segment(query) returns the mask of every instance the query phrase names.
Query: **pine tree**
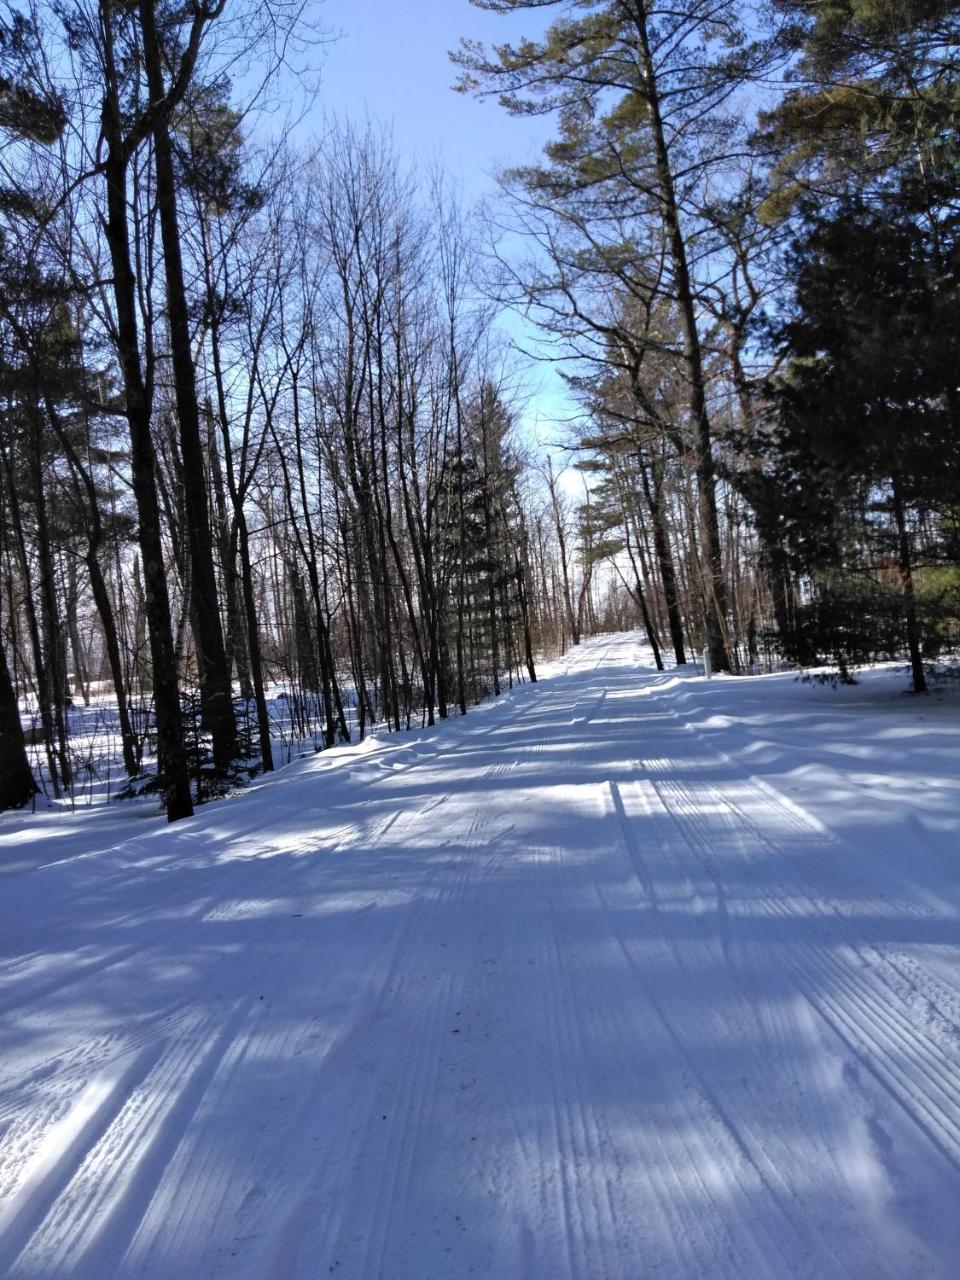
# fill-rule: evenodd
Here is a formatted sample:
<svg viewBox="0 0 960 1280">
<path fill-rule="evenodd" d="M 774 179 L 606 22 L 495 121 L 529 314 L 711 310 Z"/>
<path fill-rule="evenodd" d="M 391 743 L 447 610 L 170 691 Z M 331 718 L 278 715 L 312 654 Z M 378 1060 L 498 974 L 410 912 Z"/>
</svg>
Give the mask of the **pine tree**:
<svg viewBox="0 0 960 1280">
<path fill-rule="evenodd" d="M 730 670 L 727 609 L 716 498 L 716 473 L 704 351 L 691 244 L 698 231 L 698 208 L 704 181 L 723 167 L 737 131 L 729 101 L 764 57 L 764 48 L 746 39 L 737 4 L 725 0 L 707 7 L 694 0 L 555 0 L 546 6 L 539 0 L 473 0 L 479 7 L 505 13 L 555 8 L 561 11 L 541 39 L 497 46 L 490 55 L 478 44 L 464 42 L 454 60 L 464 68 L 460 88 L 493 95 L 513 114 L 556 112 L 559 137 L 546 147 L 547 165 L 521 171 L 517 176 L 531 196 L 549 206 L 577 205 L 581 226 L 596 228 L 589 252 L 602 261 L 639 253 L 638 244 L 663 245 L 659 266 L 650 267 L 658 288 L 674 300 L 680 321 L 690 431 L 697 474 L 705 591 L 707 640 L 716 669 Z M 625 241 L 619 230 L 613 241 L 601 229 L 622 223 L 625 216 L 649 230 Z"/>
<path fill-rule="evenodd" d="M 783 327 L 784 351 L 790 360 L 775 384 L 779 413 L 776 440 L 781 508 L 789 522 L 788 534 L 807 565 L 831 570 L 836 594 L 836 566 L 866 572 L 877 584 L 885 560 L 897 567 L 904 629 L 916 692 L 926 689 L 922 658 L 923 630 L 916 580 L 918 524 L 938 530 L 923 540 L 925 562 L 955 561 L 958 549 L 952 521 L 960 486 L 960 441 L 953 427 L 950 399 L 956 391 L 960 361 L 960 306 L 955 273 L 942 274 L 939 266 L 942 247 L 949 243 L 951 259 L 960 260 L 960 219 L 939 224 L 936 247 L 931 229 L 918 221 L 897 225 L 856 199 L 842 203 L 831 221 L 817 215 L 793 249 L 792 265 L 797 277 L 796 310 Z"/>
<path fill-rule="evenodd" d="M 960 4 L 953 0 L 834 0 L 777 0 L 776 7 L 786 18 L 779 40 L 793 60 L 791 75 L 796 85 L 762 120 L 761 139 L 776 159 L 764 215 L 770 220 L 785 216 L 797 198 L 805 194 L 820 201 L 856 194 L 882 200 L 899 187 L 903 214 L 914 208 L 929 216 L 956 192 L 957 108 L 960 91 Z M 904 175 L 909 173 L 911 193 L 902 188 Z"/>
<path fill-rule="evenodd" d="M 64 100 L 48 82 L 43 71 L 42 39 L 36 24 L 29 14 L 10 9 L 0 20 L 0 128 L 18 137 L 42 144 L 51 144 L 61 136 L 68 118 Z"/>
</svg>

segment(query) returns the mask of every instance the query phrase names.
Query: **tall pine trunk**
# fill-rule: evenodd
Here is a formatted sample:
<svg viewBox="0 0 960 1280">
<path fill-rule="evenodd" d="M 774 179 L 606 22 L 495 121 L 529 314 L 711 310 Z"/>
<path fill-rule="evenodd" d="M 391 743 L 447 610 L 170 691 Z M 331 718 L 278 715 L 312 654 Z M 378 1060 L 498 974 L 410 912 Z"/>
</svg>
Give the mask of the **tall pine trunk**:
<svg viewBox="0 0 960 1280">
<path fill-rule="evenodd" d="M 109 89 L 104 103 L 102 129 L 106 149 L 105 174 L 107 193 L 105 232 L 112 262 L 118 348 L 131 444 L 131 475 L 138 516 L 138 538 L 142 561 L 145 606 L 150 646 L 158 748 L 158 767 L 164 789 L 167 817 L 171 822 L 193 813 L 181 714 L 179 688 L 164 559 L 156 474 L 156 457 L 151 431 L 151 407 L 141 367 L 136 309 L 136 288 L 131 261 L 126 189 L 128 160 L 121 130 L 118 80 L 109 36 L 111 19 L 107 14 L 104 26 L 107 33 L 106 56 Z"/>
<path fill-rule="evenodd" d="M 638 53 L 645 86 L 662 218 L 673 271 L 675 295 L 683 330 L 683 355 L 687 376 L 690 417 L 693 429 L 695 465 L 697 480 L 697 505 L 700 527 L 705 598 L 705 633 L 714 671 L 730 671 L 730 661 L 726 638 L 727 593 L 724 579 L 716 498 L 716 469 L 712 449 L 712 430 L 707 404 L 702 352 L 686 245 L 682 227 L 650 41 L 649 27 L 645 0 L 634 0 L 634 15 L 638 38 Z"/>
<path fill-rule="evenodd" d="M 182 456 L 186 522 L 191 564 L 190 610 L 197 650 L 202 722 L 211 736 L 215 765 L 228 772 L 238 756 L 238 749 L 230 670 L 220 620 L 207 495 L 206 472 L 184 278 L 172 148 L 167 117 L 157 109 L 164 99 L 163 53 L 157 28 L 154 0 L 141 0 L 139 7 L 150 104 L 156 114 L 152 133 L 155 155 L 156 196 L 160 223 L 180 451 Z"/>
</svg>

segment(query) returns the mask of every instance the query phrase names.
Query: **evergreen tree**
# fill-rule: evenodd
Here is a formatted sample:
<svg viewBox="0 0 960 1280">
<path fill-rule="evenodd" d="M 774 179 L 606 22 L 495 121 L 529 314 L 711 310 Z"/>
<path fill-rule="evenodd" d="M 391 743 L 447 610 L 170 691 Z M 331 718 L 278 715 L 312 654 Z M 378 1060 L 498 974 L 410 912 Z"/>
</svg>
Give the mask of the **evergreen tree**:
<svg viewBox="0 0 960 1280">
<path fill-rule="evenodd" d="M 836 568 L 867 573 L 874 585 L 882 582 L 884 563 L 897 567 L 902 618 L 916 691 L 926 689 L 922 658 L 923 630 L 917 587 L 918 529 L 923 528 L 922 554 L 925 564 L 955 560 L 958 551 L 954 520 L 960 484 L 960 441 L 954 429 L 951 410 L 960 374 L 960 300 L 955 272 L 944 274 L 939 267 L 945 244 L 951 260 L 960 263 L 959 220 L 942 221 L 935 236 L 923 222 L 894 223 L 859 200 L 844 201 L 830 221 L 817 216 L 795 246 L 791 261 L 797 279 L 796 311 L 783 326 L 783 348 L 790 361 L 775 383 L 779 421 L 775 437 L 781 509 L 788 522 L 788 535 L 806 566 L 832 572 L 832 594 L 837 590 Z"/>
<path fill-rule="evenodd" d="M 760 137 L 776 159 L 764 213 L 770 220 L 784 215 L 800 195 L 814 195 L 818 201 L 853 195 L 882 199 L 897 191 L 901 214 L 919 211 L 929 218 L 956 194 L 957 110 L 960 99 L 960 4 L 953 0 L 840 0 L 777 0 L 776 7 L 785 18 L 779 41 L 793 60 L 791 77 L 796 84 L 764 118 Z"/>
<path fill-rule="evenodd" d="M 10 8 L 0 19 L 0 128 L 18 137 L 42 144 L 54 143 L 60 136 L 68 119 L 63 99 L 48 82 L 43 71 L 42 42 L 37 25 L 29 14 Z"/>
<path fill-rule="evenodd" d="M 695 0 L 550 0 L 473 0 L 480 7 L 504 13 L 556 7 L 561 12 L 541 39 L 496 46 L 491 56 L 479 45 L 464 42 L 455 59 L 465 70 L 461 88 L 496 95 L 513 114 L 557 112 L 559 137 L 546 148 L 548 165 L 524 170 L 518 175 L 529 195 L 554 208 L 577 206 L 579 226 L 591 232 L 589 254 L 602 268 L 636 255 L 649 243 L 654 288 L 674 301 L 680 322 L 690 432 L 698 481 L 698 507 L 706 601 L 705 626 L 713 663 L 718 670 L 730 670 L 726 596 L 716 498 L 716 468 L 692 245 L 703 226 L 701 207 L 704 182 L 722 171 L 735 144 L 737 125 L 731 101 L 766 55 L 762 46 L 746 39 L 739 6 L 726 0 L 708 7 Z M 625 239 L 620 229 L 626 215 L 638 229 Z"/>
</svg>

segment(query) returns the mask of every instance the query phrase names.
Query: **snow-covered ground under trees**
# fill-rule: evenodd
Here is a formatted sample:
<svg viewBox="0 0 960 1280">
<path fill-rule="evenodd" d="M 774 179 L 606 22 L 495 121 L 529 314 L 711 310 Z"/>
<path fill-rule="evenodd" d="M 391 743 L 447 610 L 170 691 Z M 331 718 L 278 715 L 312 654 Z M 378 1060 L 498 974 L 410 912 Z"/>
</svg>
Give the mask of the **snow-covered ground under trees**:
<svg viewBox="0 0 960 1280">
<path fill-rule="evenodd" d="M 960 1276 L 960 719 L 957 694 L 910 699 L 902 673 L 877 669 L 853 689 L 814 688 L 785 676 L 712 680 L 656 673 L 633 636 L 593 640 L 507 700 L 435 729 L 325 753 L 169 829 L 139 806 L 0 821 L 0 1275 L 37 1280 L 272 1280 L 460 1280 L 896 1279 Z"/>
</svg>

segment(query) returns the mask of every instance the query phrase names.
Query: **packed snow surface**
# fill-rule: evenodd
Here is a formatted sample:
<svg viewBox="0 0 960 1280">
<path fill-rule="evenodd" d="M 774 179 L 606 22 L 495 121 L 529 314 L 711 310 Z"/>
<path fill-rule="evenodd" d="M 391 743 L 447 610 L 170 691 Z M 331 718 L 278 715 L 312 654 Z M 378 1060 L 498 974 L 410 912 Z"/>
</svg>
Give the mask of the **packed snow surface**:
<svg viewBox="0 0 960 1280">
<path fill-rule="evenodd" d="M 960 1273 L 960 841 L 960 741 L 955 698 L 909 699 L 896 672 L 874 671 L 855 690 L 816 689 L 785 676 L 712 680 L 656 671 L 633 636 L 588 642 L 533 685 L 460 721 L 314 757 L 169 829 L 141 806 L 0 822 L 0 1275 L 38 1280 L 213 1280 L 460 1280 L 681 1280 L 957 1277 Z"/>
</svg>

